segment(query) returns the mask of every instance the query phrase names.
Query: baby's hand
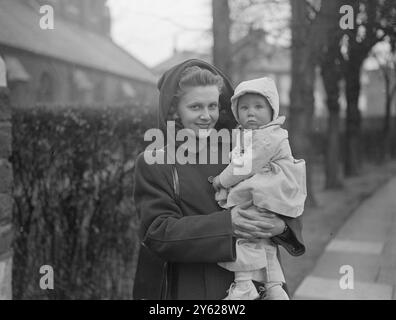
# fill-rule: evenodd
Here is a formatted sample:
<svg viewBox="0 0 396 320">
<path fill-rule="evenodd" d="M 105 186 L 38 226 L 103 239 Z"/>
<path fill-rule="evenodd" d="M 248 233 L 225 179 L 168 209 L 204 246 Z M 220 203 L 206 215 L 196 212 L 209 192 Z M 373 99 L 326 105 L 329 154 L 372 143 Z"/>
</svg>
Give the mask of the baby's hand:
<svg viewBox="0 0 396 320">
<path fill-rule="evenodd" d="M 215 190 L 218 191 L 222 188 L 224 187 L 222 186 L 220 181 L 219 176 L 217 176 L 213 179 L 213 183 L 212 184 Z"/>
</svg>

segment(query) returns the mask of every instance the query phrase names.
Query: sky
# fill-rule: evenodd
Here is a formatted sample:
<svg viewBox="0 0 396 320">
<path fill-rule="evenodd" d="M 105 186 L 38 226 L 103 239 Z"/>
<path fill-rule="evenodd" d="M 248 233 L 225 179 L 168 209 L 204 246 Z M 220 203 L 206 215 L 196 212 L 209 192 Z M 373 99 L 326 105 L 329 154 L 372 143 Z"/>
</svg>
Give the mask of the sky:
<svg viewBox="0 0 396 320">
<path fill-rule="evenodd" d="M 193 50 L 197 52 L 210 52 L 212 41 L 211 27 L 212 23 L 211 0 L 107 0 L 112 19 L 112 39 L 138 59 L 149 67 L 153 67 L 171 56 L 175 47 L 179 50 Z M 275 39 L 271 41 L 271 36 L 267 41 L 275 42 L 286 46 L 290 40 L 290 34 L 284 31 L 283 25 L 290 15 L 288 5 L 280 10 L 279 6 L 275 5 L 271 10 L 271 4 L 263 4 L 262 7 L 255 7 L 245 12 L 245 18 L 256 19 L 266 24 L 267 30 L 269 26 L 275 30 L 280 27 L 281 33 L 274 32 Z M 371 68 L 376 68 L 376 62 L 369 58 L 366 67 Z"/>
<path fill-rule="evenodd" d="M 199 51 L 204 51 L 209 50 L 212 41 L 210 31 L 212 23 L 211 8 L 211 0 L 108 0 L 107 3 L 110 9 L 112 20 L 112 37 L 114 41 L 148 66 L 152 67 L 171 56 L 175 47 L 179 49 L 193 49 Z"/>
</svg>

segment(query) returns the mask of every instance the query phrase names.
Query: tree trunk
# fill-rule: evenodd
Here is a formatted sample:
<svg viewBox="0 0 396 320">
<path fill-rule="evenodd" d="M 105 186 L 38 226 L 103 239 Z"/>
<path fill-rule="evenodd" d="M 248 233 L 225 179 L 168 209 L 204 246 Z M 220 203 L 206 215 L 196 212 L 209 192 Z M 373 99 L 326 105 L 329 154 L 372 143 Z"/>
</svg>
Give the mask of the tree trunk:
<svg viewBox="0 0 396 320">
<path fill-rule="evenodd" d="M 316 206 L 316 201 L 312 186 L 313 162 L 314 158 L 311 149 L 312 144 L 311 137 L 313 117 L 313 94 L 311 96 L 311 91 L 313 92 L 313 86 L 311 82 L 314 78 L 314 70 L 305 70 L 304 75 L 296 72 L 295 76 L 293 76 L 291 93 L 290 118 L 290 134 L 289 136 L 293 151 L 294 156 L 297 158 L 304 158 L 307 165 L 307 190 L 308 194 L 307 199 L 307 205 Z M 302 77 L 305 77 L 304 81 L 301 81 Z M 296 78 L 300 81 L 296 83 Z"/>
<path fill-rule="evenodd" d="M 394 89 L 395 88 L 391 89 L 391 82 L 390 75 L 386 72 L 393 72 L 390 70 L 384 70 L 385 90 L 385 112 L 383 132 L 383 144 L 384 148 L 383 153 L 383 160 L 389 160 L 391 157 L 391 148 L 392 140 L 391 142 L 392 132 L 391 119 L 392 119 L 391 115 L 391 111 L 392 103 L 394 93 Z"/>
<path fill-rule="evenodd" d="M 346 98 L 347 102 L 346 123 L 345 152 L 344 167 L 346 176 L 357 176 L 361 171 L 361 167 L 362 159 L 360 139 L 361 137 L 361 113 L 358 107 L 358 103 L 360 91 L 360 72 L 361 64 L 360 59 L 355 59 L 352 57 L 348 60 L 345 78 L 346 82 Z"/>
<path fill-rule="evenodd" d="M 289 136 L 295 158 L 305 158 L 307 165 L 307 190 L 308 192 L 306 204 L 313 207 L 317 204 L 312 187 L 312 171 L 313 161 L 311 136 L 314 106 L 314 98 L 313 89 L 315 77 L 315 63 L 312 58 L 313 57 L 311 43 L 307 41 L 306 6 L 305 2 L 299 1 L 291 1 L 292 13 L 292 83 L 290 96 L 291 100 L 290 109 L 289 128 L 290 132 Z"/>
<path fill-rule="evenodd" d="M 340 160 L 340 147 L 339 143 L 340 139 L 339 135 L 340 125 L 339 113 L 340 107 L 338 100 L 339 96 L 339 79 L 334 68 L 334 64 L 322 64 L 322 75 L 327 97 L 327 105 L 329 114 L 328 117 L 327 139 L 325 165 L 326 181 L 325 186 L 327 189 L 338 188 L 342 186 L 340 175 L 340 168 L 339 164 Z"/>
<path fill-rule="evenodd" d="M 340 93 L 339 88 L 339 84 L 342 76 L 340 66 L 340 40 L 342 35 L 338 26 L 340 1 L 328 1 L 323 3 L 323 13 L 326 17 L 321 21 L 324 25 L 324 30 L 326 39 L 326 43 L 323 47 L 321 58 L 321 71 L 323 82 L 327 97 L 328 119 L 327 138 L 325 164 L 325 173 L 326 177 L 325 188 L 330 189 L 340 188 L 342 185 L 340 174 L 340 151 L 339 138 L 340 122 L 339 115 L 340 111 L 339 98 Z"/>
<path fill-rule="evenodd" d="M 328 138 L 326 154 L 326 168 L 325 172 L 326 174 L 326 178 L 325 189 L 334 189 L 341 188 L 343 185 L 340 175 L 340 143 L 339 145 L 340 138 L 339 133 L 340 127 L 339 110 L 334 109 L 329 109 L 328 128 L 328 132 L 327 134 Z"/>
<path fill-rule="evenodd" d="M 231 24 L 229 7 L 228 0 L 212 0 L 212 10 L 213 22 L 212 26 L 213 36 L 213 61 L 214 65 L 220 69 L 231 79 L 232 72 L 231 67 L 231 57 L 230 53 L 231 48 L 230 39 L 230 28 Z"/>
</svg>

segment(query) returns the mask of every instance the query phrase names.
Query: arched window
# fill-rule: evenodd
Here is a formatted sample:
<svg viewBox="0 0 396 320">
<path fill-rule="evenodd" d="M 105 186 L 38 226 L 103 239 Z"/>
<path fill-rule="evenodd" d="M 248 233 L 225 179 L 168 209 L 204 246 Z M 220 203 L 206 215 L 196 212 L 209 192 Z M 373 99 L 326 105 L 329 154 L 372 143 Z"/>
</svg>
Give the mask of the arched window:
<svg viewBox="0 0 396 320">
<path fill-rule="evenodd" d="M 40 76 L 39 86 L 37 92 L 37 102 L 53 102 L 54 100 L 54 84 L 53 79 L 49 73 L 45 72 Z"/>
</svg>

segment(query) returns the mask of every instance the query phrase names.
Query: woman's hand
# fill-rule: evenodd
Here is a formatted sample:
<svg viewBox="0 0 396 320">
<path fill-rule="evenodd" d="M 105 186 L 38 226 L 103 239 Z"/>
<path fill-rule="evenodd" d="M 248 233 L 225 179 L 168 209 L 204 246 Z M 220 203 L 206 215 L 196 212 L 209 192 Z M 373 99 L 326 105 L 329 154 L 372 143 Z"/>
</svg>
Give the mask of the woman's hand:
<svg viewBox="0 0 396 320">
<path fill-rule="evenodd" d="M 282 234 L 285 229 L 286 224 L 285 224 L 284 220 L 279 217 L 279 215 L 275 214 L 270 211 L 266 209 L 260 208 L 255 207 L 257 211 L 259 211 L 260 215 L 263 219 L 263 221 L 265 221 L 273 225 L 273 228 L 269 231 L 271 235 L 269 236 L 271 237 L 278 236 L 276 235 Z"/>
<path fill-rule="evenodd" d="M 248 239 L 263 238 L 269 238 L 281 234 L 285 227 L 285 222 L 276 215 L 267 210 L 258 208 L 252 205 L 252 202 L 250 202 L 243 205 L 244 206 L 234 207 L 231 211 L 231 216 L 234 233 L 236 237 Z"/>
</svg>

